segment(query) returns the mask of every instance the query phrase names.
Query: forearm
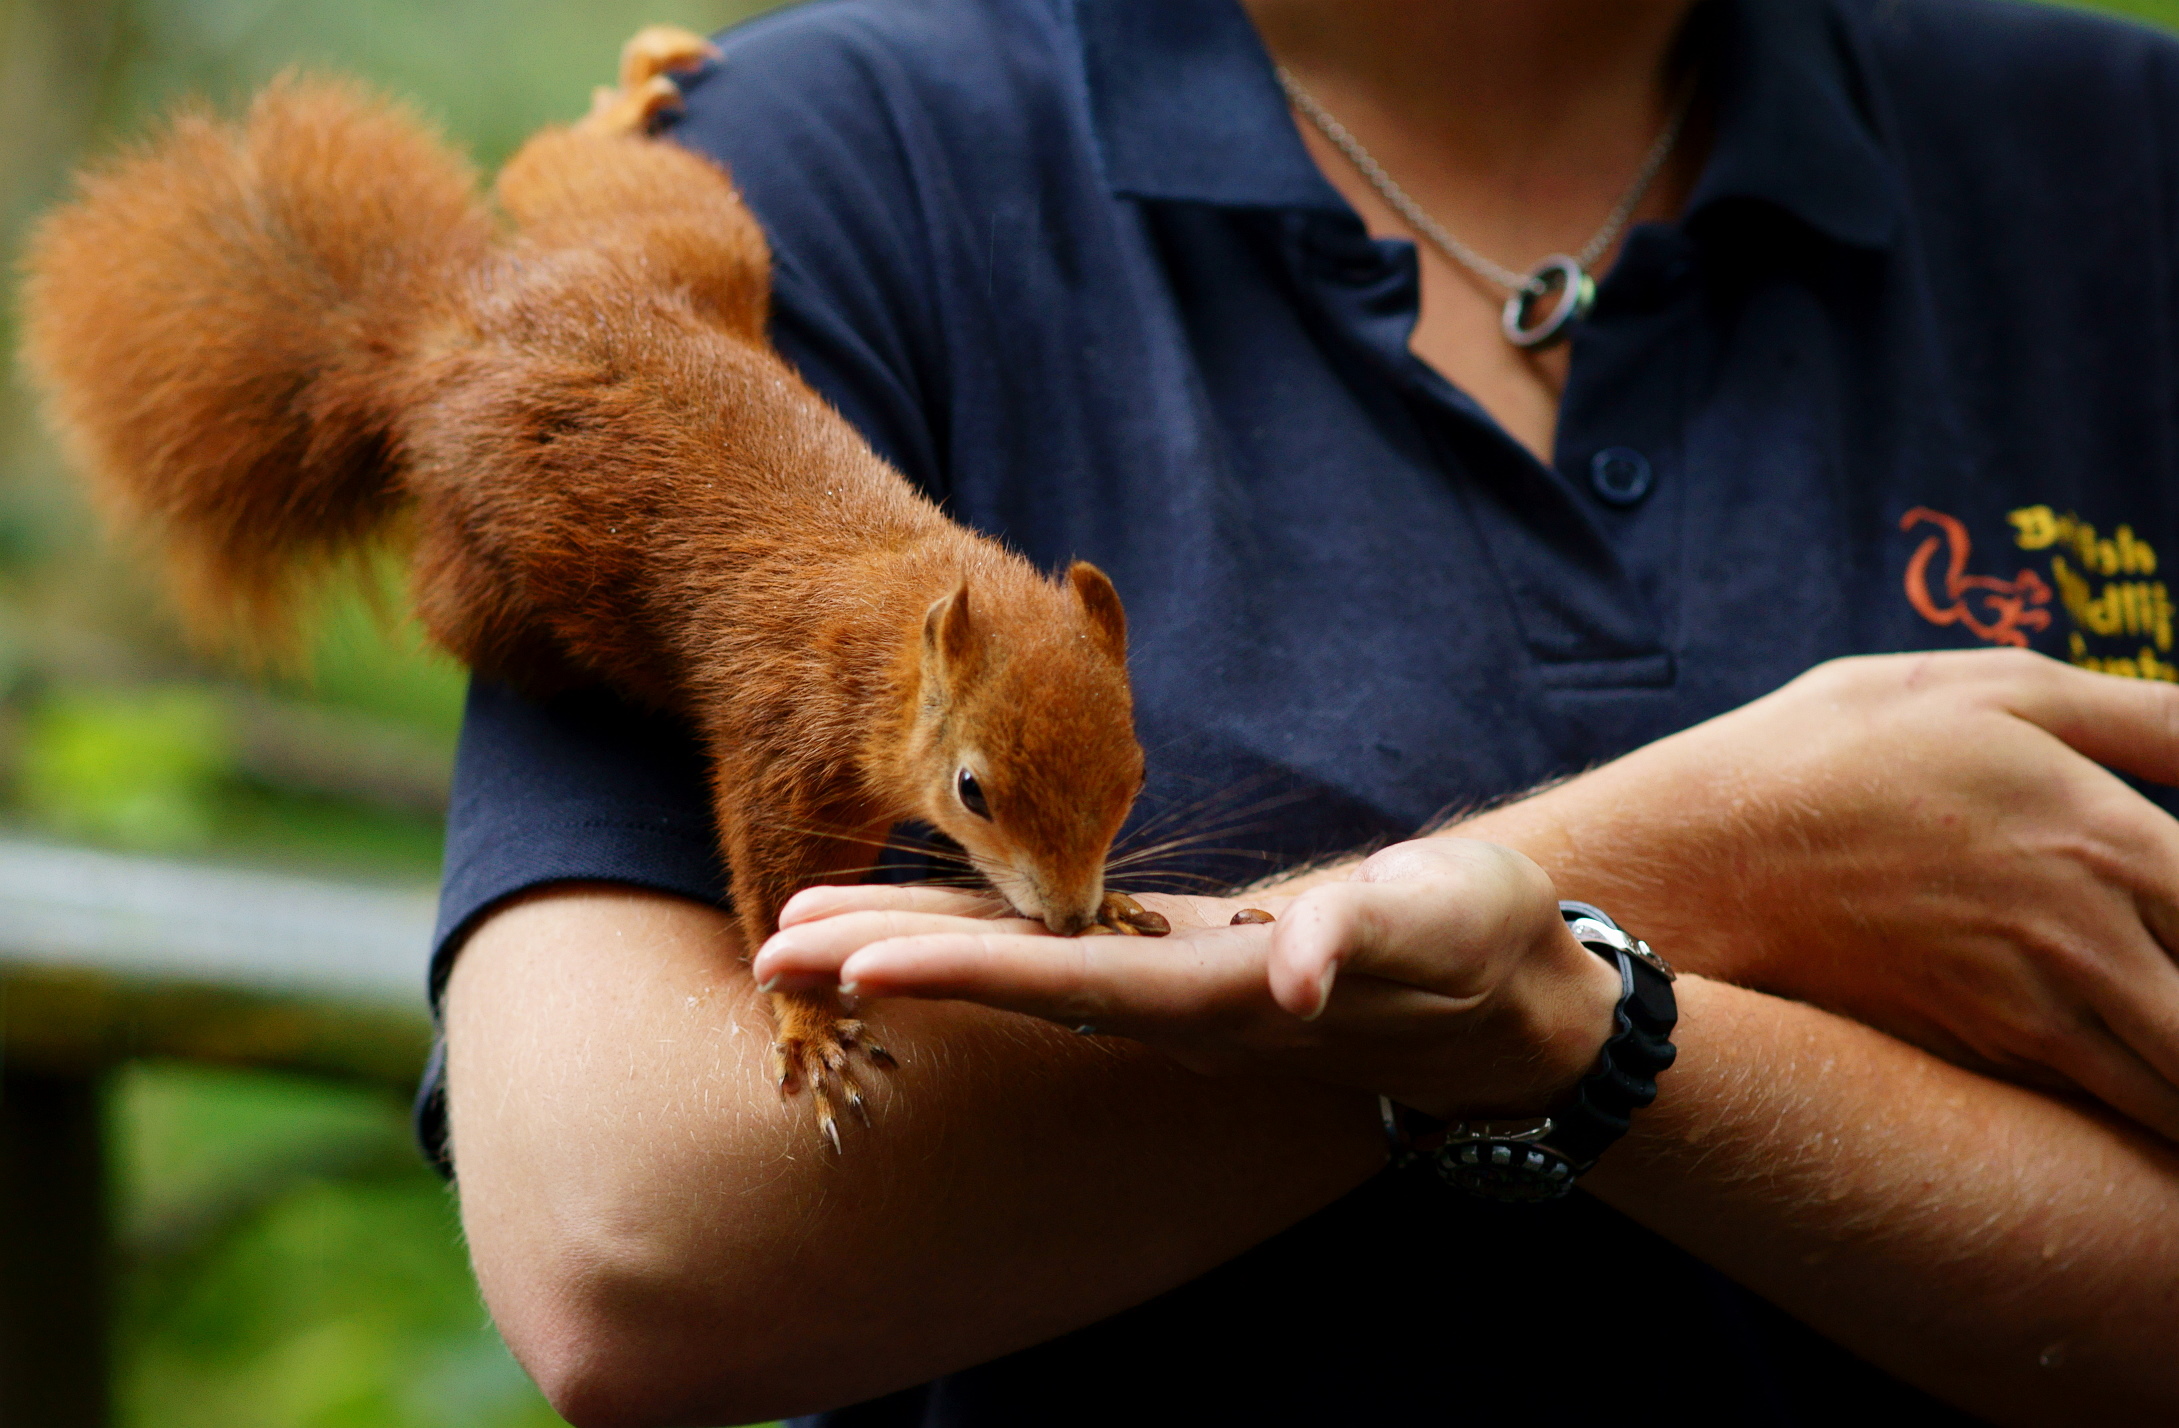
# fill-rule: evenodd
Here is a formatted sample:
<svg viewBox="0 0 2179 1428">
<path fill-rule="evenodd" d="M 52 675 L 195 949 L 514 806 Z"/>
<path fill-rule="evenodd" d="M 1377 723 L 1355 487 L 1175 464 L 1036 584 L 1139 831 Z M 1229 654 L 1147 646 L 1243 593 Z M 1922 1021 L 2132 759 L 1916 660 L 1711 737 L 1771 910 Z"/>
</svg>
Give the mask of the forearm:
<svg viewBox="0 0 2179 1428">
<path fill-rule="evenodd" d="M 1371 1107 L 1350 1093 L 1204 1079 L 1149 1051 L 955 1003 L 886 1003 L 873 1019 L 903 1064 L 873 1090 L 873 1129 L 851 1128 L 843 1156 L 820 1146 L 806 1104 L 782 1101 L 767 1079 L 769 1028 L 726 917 L 686 902 L 624 890 L 574 888 L 502 910 L 466 946 L 448 994 L 449 1086 L 465 1225 L 485 1298 L 516 1353 L 577 1424 L 749 1421 L 877 1394 L 1049 1338 L 1182 1283 L 1334 1199 L 1382 1164 Z"/>
<path fill-rule="evenodd" d="M 1842 1016 L 1715 981 L 1682 978 L 1681 1061 L 1662 1081 L 1663 1097 L 1588 1180 L 1597 1193 L 1862 1356 L 1998 1422 L 2048 1422 L 2089 1406 L 2167 1422 L 2179 1393 L 2179 1160 L 2168 1143 L 2107 1112 L 1980 1076 Z M 1777 957 L 1912 956 L 1868 933 L 1865 947 L 1807 946 L 1807 927 L 1747 893 L 1765 883 L 1734 860 L 1756 857 L 1713 810 L 1734 805 L 1729 769 L 1713 774 L 1720 787 L 1674 789 L 1651 761 L 1626 760 L 1448 830 L 1517 846 L 1547 869 L 1562 895 L 1598 902 L 1686 970 L 1759 985 L 1784 975 Z M 1812 836 L 1799 849 L 1806 859 L 1855 856 L 1849 843 Z M 1937 1026 L 1907 1022 L 1928 1044 L 1951 1049 Z"/>
<path fill-rule="evenodd" d="M 1872 1362 L 1997 1422 L 2168 1421 L 2179 1407 L 2179 1162 L 2168 1145 L 2116 1119 L 1964 1071 L 1862 1026 L 1815 1009 L 1698 978 L 1683 977 L 1679 1063 L 1661 1079 L 1661 1099 L 1585 1181 L 1592 1191 Z"/>
</svg>

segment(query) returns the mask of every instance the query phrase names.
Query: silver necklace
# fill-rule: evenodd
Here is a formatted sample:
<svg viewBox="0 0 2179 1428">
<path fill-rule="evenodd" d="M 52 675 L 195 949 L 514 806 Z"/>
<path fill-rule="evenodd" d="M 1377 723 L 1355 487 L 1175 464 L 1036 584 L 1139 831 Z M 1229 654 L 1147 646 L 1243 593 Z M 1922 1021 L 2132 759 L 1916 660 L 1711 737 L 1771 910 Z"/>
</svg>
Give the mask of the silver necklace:
<svg viewBox="0 0 2179 1428">
<path fill-rule="evenodd" d="M 1499 265 L 1459 240 L 1421 208 L 1342 124 L 1297 82 L 1285 67 L 1277 66 L 1276 75 L 1291 103 L 1316 126 L 1402 218 L 1452 260 L 1509 293 L 1501 313 L 1501 330 L 1511 344 L 1529 350 L 1543 350 L 1569 338 L 1573 325 L 1586 317 L 1594 303 L 1595 283 L 1587 269 L 1608 250 L 1651 187 L 1676 144 L 1693 97 L 1691 84 L 1640 164 L 1633 181 L 1595 235 L 1574 255 L 1552 254 L 1526 274 Z M 1548 310 L 1538 317 L 1539 304 L 1556 295 Z"/>
</svg>

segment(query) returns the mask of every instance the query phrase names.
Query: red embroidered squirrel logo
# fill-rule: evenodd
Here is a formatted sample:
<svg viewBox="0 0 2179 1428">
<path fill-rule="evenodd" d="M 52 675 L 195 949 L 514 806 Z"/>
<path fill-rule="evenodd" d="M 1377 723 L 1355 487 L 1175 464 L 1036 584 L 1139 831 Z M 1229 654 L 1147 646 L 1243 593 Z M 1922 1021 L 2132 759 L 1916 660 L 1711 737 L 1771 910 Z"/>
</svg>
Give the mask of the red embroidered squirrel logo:
<svg viewBox="0 0 2179 1428">
<path fill-rule="evenodd" d="M 2023 568 L 2011 580 L 1965 573 L 1971 549 L 1970 537 L 1959 519 L 1926 507 L 1917 507 L 1905 513 L 1899 528 L 1904 532 L 1924 524 L 1936 525 L 1942 534 L 1927 536 L 1908 561 L 1904 581 L 1907 598 L 1919 614 L 1936 625 L 1961 624 L 1983 641 L 2025 648 L 2030 644 L 2025 631 L 2048 629 L 2052 616 L 2046 607 L 2053 597 L 2049 585 L 2034 570 Z M 1941 544 L 1948 550 L 1942 588 L 1946 603 L 1940 603 L 1929 586 L 1929 564 Z"/>
</svg>

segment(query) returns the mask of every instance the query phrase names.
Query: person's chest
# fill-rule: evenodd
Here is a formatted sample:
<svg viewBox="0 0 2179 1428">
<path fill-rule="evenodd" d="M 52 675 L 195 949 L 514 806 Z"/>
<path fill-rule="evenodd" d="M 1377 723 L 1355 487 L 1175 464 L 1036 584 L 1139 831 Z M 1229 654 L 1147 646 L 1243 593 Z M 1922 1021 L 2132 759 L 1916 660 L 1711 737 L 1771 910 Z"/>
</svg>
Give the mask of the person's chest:
<svg viewBox="0 0 2179 1428">
<path fill-rule="evenodd" d="M 949 508 L 1050 565 L 1087 557 L 1111 572 L 1129 608 L 1138 717 L 1153 776 L 1144 808 L 1204 829 L 1238 806 L 1280 801 L 1240 843 L 1295 857 L 1405 832 L 1436 815 L 1579 769 L 1757 697 L 1828 657 L 1881 651 L 2015 645 L 2142 677 L 2179 679 L 2162 559 L 2179 539 L 2163 410 L 2094 375 L 2021 401 L 2033 351 L 1983 351 L 1969 368 L 1895 255 L 1839 254 L 1810 245 L 1756 271 L 1732 269 L 1670 229 L 1641 229 L 1575 346 L 1552 465 L 1543 465 L 1407 351 L 1416 300 L 1412 252 L 1327 218 L 1144 205 L 1111 245 L 1075 248 L 1066 282 L 1025 252 L 991 279 L 1022 284 L 1022 302 L 985 309 L 1032 315 L 1067 288 L 1098 295 L 1003 335 L 964 329 L 951 342 L 1004 346 L 1009 358 L 955 377 L 949 425 Z"/>
</svg>

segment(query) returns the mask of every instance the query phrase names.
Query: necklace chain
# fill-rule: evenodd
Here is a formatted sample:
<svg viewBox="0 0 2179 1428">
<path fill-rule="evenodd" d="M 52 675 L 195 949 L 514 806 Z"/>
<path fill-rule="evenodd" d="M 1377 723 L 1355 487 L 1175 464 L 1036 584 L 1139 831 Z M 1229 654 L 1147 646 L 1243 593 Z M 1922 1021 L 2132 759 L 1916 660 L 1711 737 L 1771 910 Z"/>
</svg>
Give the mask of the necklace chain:
<svg viewBox="0 0 2179 1428">
<path fill-rule="evenodd" d="M 1344 125 L 1307 92 L 1283 65 L 1275 70 L 1280 84 L 1294 107 L 1307 117 L 1408 224 L 1461 266 L 1516 295 L 1535 290 L 1539 277 L 1506 268 L 1468 246 L 1439 224 L 1405 191 Z M 1584 272 L 1608 250 L 1651 187 L 1674 148 L 1690 108 L 1695 87 L 1689 86 L 1643 159 L 1631 183 L 1602 226 L 1572 260 Z"/>
</svg>

